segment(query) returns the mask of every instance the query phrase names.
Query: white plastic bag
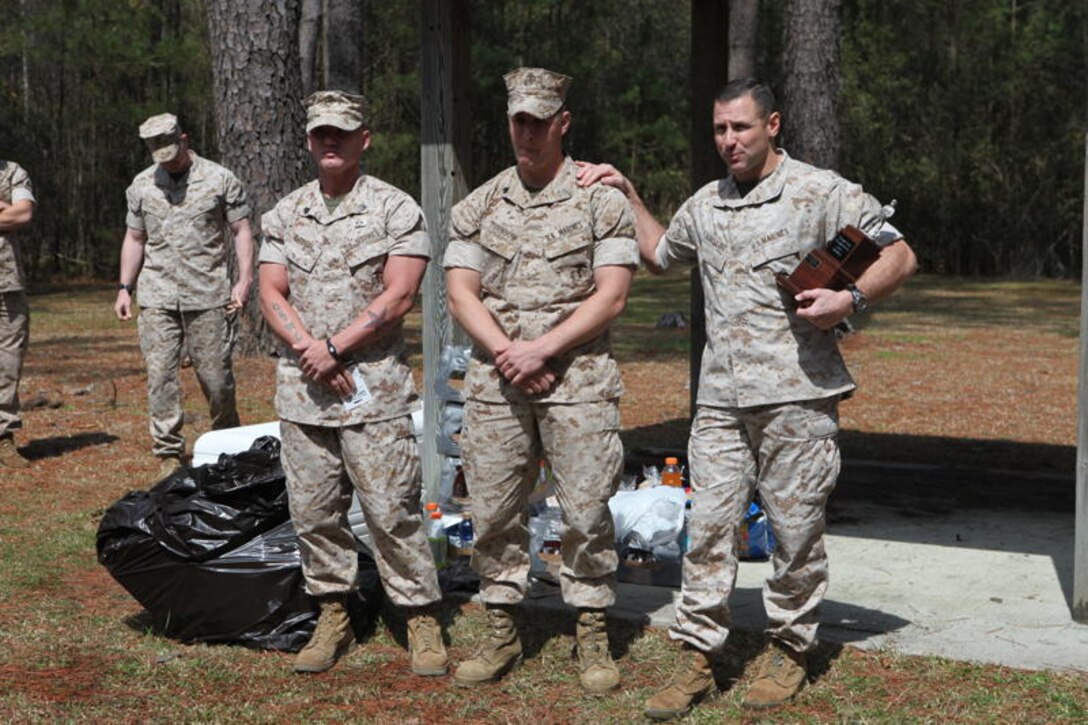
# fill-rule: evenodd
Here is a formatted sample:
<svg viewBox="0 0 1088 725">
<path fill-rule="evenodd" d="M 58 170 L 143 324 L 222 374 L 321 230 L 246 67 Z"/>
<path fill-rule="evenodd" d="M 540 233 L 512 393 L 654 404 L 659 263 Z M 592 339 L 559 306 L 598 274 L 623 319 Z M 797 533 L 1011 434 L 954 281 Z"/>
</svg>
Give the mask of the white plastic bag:
<svg viewBox="0 0 1088 725">
<path fill-rule="evenodd" d="M 670 486 L 656 486 L 651 488 L 619 492 L 609 500 L 609 507 L 613 516 L 617 541 L 638 548 L 648 550 L 675 541 L 684 526 L 684 512 L 687 498 L 684 489 Z"/>
</svg>

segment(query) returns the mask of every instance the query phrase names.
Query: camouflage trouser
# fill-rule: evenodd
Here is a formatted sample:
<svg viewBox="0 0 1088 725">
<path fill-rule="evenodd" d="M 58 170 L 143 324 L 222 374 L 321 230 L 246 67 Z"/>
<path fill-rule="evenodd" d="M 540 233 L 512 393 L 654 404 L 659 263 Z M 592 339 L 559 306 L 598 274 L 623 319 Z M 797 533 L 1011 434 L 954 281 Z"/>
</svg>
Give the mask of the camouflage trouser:
<svg viewBox="0 0 1088 725">
<path fill-rule="evenodd" d="M 29 340 L 29 314 L 27 300 L 24 290 L 0 292 L 0 437 L 7 436 L 22 426 L 19 410 L 18 388 L 24 359 Z"/>
<path fill-rule="evenodd" d="M 498 404 L 469 400 L 466 405 L 461 447 L 476 536 L 472 566 L 481 576 L 481 597 L 486 603 L 513 604 L 521 601 L 527 592 L 530 561 L 528 552 L 527 497 L 537 478 L 542 453 L 551 466 L 563 517 L 561 588 L 564 601 L 576 607 L 604 608 L 614 603 L 617 556 L 614 546 L 614 529 L 608 501 L 617 489 L 623 461 L 617 400 L 574 404 Z"/>
<path fill-rule="evenodd" d="M 699 406 L 691 431 L 689 455 L 693 501 L 688 525 L 689 549 L 684 558 L 682 590 L 670 636 L 686 642 L 705 652 L 722 648 L 728 633 L 729 614 L 728 601 L 737 576 L 736 533 L 756 489 L 759 493 L 777 542 L 773 557 L 774 575 L 764 583 L 763 596 L 771 634 L 800 652 L 813 648 L 819 619 L 818 609 L 827 589 L 828 571 L 824 542 L 826 503 L 837 479 L 841 460 L 836 438 L 838 427 L 838 397 L 746 409 L 728 409 Z"/>
<path fill-rule="evenodd" d="M 422 607 L 441 600 L 435 565 L 428 543 L 420 509 L 421 475 L 417 445 L 413 437 L 411 419 L 407 417 L 346 427 L 330 427 L 303 425 L 281 420 L 282 460 L 285 473 L 292 521 L 298 537 L 307 592 L 315 596 L 344 593 L 357 587 L 358 564 L 355 539 L 347 520 L 354 485 L 372 541 L 372 551 L 386 593 L 396 606 Z"/>
<path fill-rule="evenodd" d="M 239 421 L 235 399 L 235 385 L 231 361 L 233 339 L 231 322 L 224 308 L 196 311 L 182 311 L 152 308 L 145 308 L 140 311 L 138 322 L 140 344 L 147 368 L 150 424 L 154 455 L 160 457 L 183 455 L 185 448 L 182 434 L 183 416 L 179 380 L 179 367 L 182 353 L 187 351 L 204 395 L 209 404 L 212 429 L 238 427 Z"/>
</svg>

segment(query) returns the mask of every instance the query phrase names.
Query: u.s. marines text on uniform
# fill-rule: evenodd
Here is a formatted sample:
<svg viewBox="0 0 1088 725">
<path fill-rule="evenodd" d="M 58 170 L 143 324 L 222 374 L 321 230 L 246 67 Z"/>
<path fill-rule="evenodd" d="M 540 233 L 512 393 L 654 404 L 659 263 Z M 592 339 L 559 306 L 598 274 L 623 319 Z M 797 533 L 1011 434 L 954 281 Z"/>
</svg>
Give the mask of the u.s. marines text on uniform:
<svg viewBox="0 0 1088 725">
<path fill-rule="evenodd" d="M 638 257 L 631 212 L 622 195 L 607 187 L 579 188 L 574 163 L 563 154 L 562 140 L 572 120 L 563 103 L 570 78 L 541 68 L 522 68 L 507 74 L 509 131 L 517 163 L 482 185 L 454 208 L 445 260 L 451 312 L 476 342 L 463 390 L 466 402 L 461 448 L 476 530 L 473 566 L 481 577 L 481 595 L 487 606 L 492 631 L 475 656 L 457 667 L 455 683 L 469 686 L 498 679 L 521 659 L 521 649 L 512 608 L 526 596 L 529 561 L 526 505 L 543 454 L 554 472 L 564 524 L 560 578 L 563 600 L 579 609 L 577 640 L 582 685 L 593 691 L 605 691 L 619 684 L 619 673 L 609 654 L 604 611 L 614 602 L 617 559 L 613 546 L 613 525 L 607 502 L 616 489 L 622 465 L 618 403 L 622 388 L 618 367 L 610 352 L 608 326 L 623 308 Z"/>
<path fill-rule="evenodd" d="M 758 491 L 777 539 L 773 575 L 763 587 L 771 638 L 743 703 L 752 708 L 774 707 L 794 696 L 806 680 L 805 655 L 815 646 L 818 610 L 827 586 L 827 562 L 823 541 L 826 504 L 841 465 L 837 441 L 839 399 L 855 387 L 838 350 L 833 328 L 855 310 L 859 301 L 850 290 L 811 289 L 791 298 L 776 285 L 775 275 L 792 272 L 807 253 L 824 244 L 846 225 L 869 229 L 882 212 L 878 201 L 833 172 L 798 162 L 773 145 L 782 123 L 769 87 L 747 78 L 728 84 L 714 101 L 713 120 L 716 147 L 731 174 L 700 189 L 679 209 L 666 231 L 647 210 L 630 181 L 609 165 L 587 166 L 581 170 L 581 184 L 601 181 L 624 191 L 634 207 L 641 254 L 650 270 L 660 271 L 676 263 L 697 264 L 705 293 L 707 339 L 689 448 L 693 503 L 676 621 L 669 633 L 690 651 L 684 667 L 668 686 L 647 700 L 644 713 L 659 720 L 682 715 L 715 686 L 709 660 L 725 644 L 729 620 L 728 600 L 736 577 L 735 535 L 751 498 Z M 888 295 L 915 270 L 914 254 L 890 224 L 878 231 L 899 240 L 882 248 L 878 259 L 856 280 L 857 294 L 871 303 Z"/>
<path fill-rule="evenodd" d="M 393 604 L 407 609 L 411 670 L 418 675 L 441 675 L 447 672 L 447 656 L 435 608 L 442 597 L 420 510 L 421 470 L 409 412 L 415 393 L 404 344 L 402 318 L 411 308 L 431 252 L 421 209 L 407 194 L 374 177 L 360 173 L 360 159 L 371 142 L 364 97 L 333 91 L 320 91 L 307 98 L 307 142 L 319 177 L 283 198 L 262 219 L 263 242 L 260 254 L 260 297 L 263 314 L 284 345 L 277 370 L 276 410 L 281 420 L 282 457 L 293 524 L 298 535 L 307 592 L 319 599 L 320 615 L 314 634 L 295 660 L 297 672 L 319 672 L 331 668 L 355 643 L 346 608 L 346 596 L 357 587 L 357 553 L 346 515 L 354 492 L 358 495 L 383 586 Z"/>
</svg>

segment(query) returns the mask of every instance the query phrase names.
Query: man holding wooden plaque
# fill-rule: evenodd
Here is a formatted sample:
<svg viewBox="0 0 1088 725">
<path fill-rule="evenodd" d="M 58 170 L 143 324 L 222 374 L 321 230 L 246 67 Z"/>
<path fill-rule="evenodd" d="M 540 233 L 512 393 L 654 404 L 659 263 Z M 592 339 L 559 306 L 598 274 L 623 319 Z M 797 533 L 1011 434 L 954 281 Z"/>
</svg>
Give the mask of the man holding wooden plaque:
<svg viewBox="0 0 1088 725">
<path fill-rule="evenodd" d="M 743 704 L 763 709 L 783 704 L 799 692 L 806 678 L 806 654 L 815 647 L 819 605 L 827 589 L 827 563 L 823 540 L 826 504 L 839 472 L 838 401 L 856 388 L 838 351 L 833 328 L 850 315 L 891 294 L 916 268 L 915 254 L 885 218 L 888 212 L 860 187 L 831 172 L 799 162 L 774 145 L 782 124 L 772 91 L 763 84 L 747 79 L 730 82 L 715 99 L 713 114 L 715 144 L 731 175 L 700 188 L 677 212 L 667 230 L 654 219 L 627 178 L 609 165 L 582 165 L 580 184 L 602 182 L 624 191 L 634 209 L 641 255 L 650 271 L 660 273 L 676 263 L 698 264 L 706 298 L 707 339 L 689 448 L 693 501 L 681 596 L 670 636 L 682 642 L 691 655 L 671 684 L 645 702 L 646 715 L 660 720 L 682 715 L 715 687 L 710 660 L 725 644 L 729 621 L 728 599 L 736 578 L 736 533 L 753 494 L 758 491 L 778 542 L 774 555 L 775 572 L 763 587 L 771 640 L 760 660 Z M 850 225 L 878 242 L 874 260 L 843 289 L 820 287 L 788 293 L 781 283 Z"/>
</svg>

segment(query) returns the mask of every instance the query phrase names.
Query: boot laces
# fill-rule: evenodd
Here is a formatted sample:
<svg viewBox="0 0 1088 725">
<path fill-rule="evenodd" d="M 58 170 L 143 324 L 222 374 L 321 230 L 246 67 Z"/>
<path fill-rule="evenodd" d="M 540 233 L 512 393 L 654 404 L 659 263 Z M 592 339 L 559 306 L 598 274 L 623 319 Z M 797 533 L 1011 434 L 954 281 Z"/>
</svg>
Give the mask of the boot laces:
<svg viewBox="0 0 1088 725">
<path fill-rule="evenodd" d="M 411 620 L 409 624 L 413 632 L 415 641 L 418 643 L 420 650 L 432 651 L 439 649 L 436 645 L 436 635 L 438 631 L 438 626 L 436 621 L 431 615 L 419 615 Z"/>
</svg>

